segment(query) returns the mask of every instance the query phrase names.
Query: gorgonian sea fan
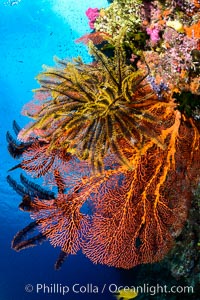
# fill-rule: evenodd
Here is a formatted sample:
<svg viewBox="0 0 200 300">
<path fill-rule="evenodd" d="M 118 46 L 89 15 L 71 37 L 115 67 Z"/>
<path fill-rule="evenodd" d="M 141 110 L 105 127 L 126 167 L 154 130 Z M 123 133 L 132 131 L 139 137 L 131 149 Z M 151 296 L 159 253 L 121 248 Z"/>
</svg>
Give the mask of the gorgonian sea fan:
<svg viewBox="0 0 200 300">
<path fill-rule="evenodd" d="M 21 177 L 22 187 L 8 176 L 8 182 L 23 198 L 20 208 L 30 212 L 34 221 L 15 236 L 12 246 L 17 251 L 37 244 L 49 239 L 51 244 L 62 249 L 55 268 L 59 268 L 66 257 L 80 250 L 94 262 L 127 269 L 143 263 L 150 263 L 160 260 L 170 250 L 175 238 L 180 232 L 186 219 L 190 203 L 192 188 L 197 185 L 200 165 L 199 137 L 199 123 L 177 109 L 177 105 L 169 93 L 157 98 L 144 78 L 149 73 L 147 65 L 145 72 L 135 70 L 131 64 L 127 64 L 126 57 L 122 44 L 117 41 L 113 58 L 108 58 L 90 43 L 90 50 L 96 61 L 92 64 L 84 64 L 80 58 L 71 63 L 58 60 L 60 67 L 47 69 L 37 77 L 41 86 L 36 92 L 36 99 L 26 107 L 26 114 L 36 120 L 17 135 L 24 140 L 18 145 L 9 133 L 7 136 L 10 152 L 15 158 L 23 156 L 19 167 L 35 177 L 45 176 L 46 185 L 57 186 L 57 193 L 52 195 Z M 39 235 L 29 238 L 31 230 L 40 231 Z M 99 170 L 104 172 L 92 172 L 92 169 Z M 14 129 L 18 134 L 18 128 L 14 125 Z"/>
<path fill-rule="evenodd" d="M 154 113 L 155 106 L 166 105 L 165 101 L 158 103 L 157 98 L 144 80 L 148 73 L 148 66 L 145 71 L 136 71 L 131 64 L 127 64 L 125 51 L 119 42 L 116 44 L 114 58 L 108 58 L 90 42 L 89 45 L 90 53 L 94 56 L 96 61 L 91 64 L 84 64 L 81 58 L 74 59 L 73 63 L 55 59 L 60 66 L 55 68 L 45 67 L 45 71 L 38 75 L 37 79 L 41 86 L 39 89 L 35 90 L 36 94 L 40 93 L 42 100 L 34 100 L 25 107 L 24 113 L 34 119 L 34 123 L 30 124 L 19 136 L 25 140 L 36 133 L 46 142 L 50 144 L 48 149 L 64 149 L 66 153 L 76 154 L 79 159 L 88 161 L 94 170 L 102 171 L 103 167 L 103 160 L 108 153 L 115 153 L 120 164 L 125 165 L 131 168 L 133 167 L 120 144 L 120 140 L 124 140 L 133 148 L 140 148 L 144 142 L 144 139 L 150 139 L 161 148 L 165 147 L 159 137 L 162 127 L 162 120 L 157 117 Z M 155 124 L 157 124 L 157 133 L 154 129 Z M 46 99 L 43 95 L 47 95 Z"/>
<path fill-rule="evenodd" d="M 30 212 L 34 222 L 15 235 L 12 246 L 18 251 L 37 244 L 49 239 L 52 245 L 60 247 L 61 253 L 56 263 L 58 269 L 68 254 L 75 254 L 79 249 L 95 263 L 100 263 L 115 267 L 130 268 L 142 263 L 151 263 L 162 259 L 173 245 L 174 239 L 180 232 L 186 219 L 190 203 L 192 188 L 196 186 L 199 174 L 200 162 L 199 143 L 200 145 L 199 123 L 178 111 L 174 99 L 169 96 L 160 100 L 153 94 L 151 99 L 150 95 L 144 100 L 145 90 L 149 91 L 149 85 L 146 85 L 134 92 L 135 99 L 143 99 L 137 105 L 145 108 L 138 127 L 138 143 L 134 144 L 116 127 L 117 146 L 133 168 L 129 168 L 126 164 L 119 165 L 119 153 L 110 147 L 104 157 L 104 172 L 96 173 L 91 172 L 90 161 L 80 160 L 79 147 L 73 149 L 79 154 L 68 154 L 64 147 L 55 147 L 61 140 L 55 141 L 55 146 L 51 145 L 51 134 L 30 139 L 30 144 L 20 144 L 20 149 L 23 149 L 21 167 L 33 176 L 45 176 L 46 184 L 57 186 L 57 195 L 50 196 L 46 191 L 46 199 L 43 191 L 28 183 L 28 188 L 32 188 L 36 196 L 25 190 L 8 178 L 9 183 L 24 196 L 20 208 Z M 41 132 L 45 133 L 51 124 L 46 123 L 46 127 L 40 128 L 34 127 L 26 130 L 34 134 Z M 12 146 L 12 152 L 18 150 L 18 146 L 8 134 L 8 141 Z M 39 230 L 40 234 L 33 237 L 29 236 L 32 230 Z M 83 210 L 86 205 L 90 208 L 89 212 Z M 59 100 L 60 94 L 58 94 L 58 106 L 61 106 Z M 132 105 L 128 98 L 127 105 Z M 27 186 L 27 182 L 22 180 L 23 184 Z M 91 68 L 87 64 L 85 68 Z M 52 100 L 48 97 L 47 102 Z M 147 112 L 148 118 L 144 117 Z M 41 103 L 45 103 L 42 98 Z M 49 132 L 53 131 L 53 126 Z M 105 138 L 110 138 L 107 134 Z"/>
<path fill-rule="evenodd" d="M 54 171 L 55 181 L 54 185 L 58 187 L 58 193 L 51 199 L 45 199 L 39 194 L 27 204 L 32 217 L 35 221 L 34 226 L 42 233 L 34 238 L 26 239 L 26 235 L 32 227 L 32 223 L 16 235 L 13 241 L 13 248 L 19 250 L 36 245 L 49 238 L 51 245 L 61 247 L 61 253 L 56 263 L 58 269 L 68 254 L 74 254 L 81 249 L 85 255 L 95 263 L 100 263 L 115 267 L 130 268 L 143 263 L 151 263 L 162 259 L 171 248 L 175 238 L 180 232 L 186 219 L 190 203 L 192 188 L 197 185 L 200 165 L 199 145 L 200 141 L 198 122 L 185 118 L 179 111 L 175 109 L 176 105 L 171 99 L 171 105 L 161 109 L 157 109 L 157 116 L 162 115 L 165 121 L 162 133 L 162 138 L 166 146 L 163 150 L 151 140 L 147 140 L 141 149 L 132 147 L 124 140 L 119 141 L 120 145 L 135 168 L 131 170 L 118 164 L 115 168 L 109 168 L 114 155 L 107 155 L 104 162 L 107 167 L 103 173 L 89 174 L 82 172 L 84 161 L 77 160 L 71 165 L 71 160 L 67 163 L 57 165 L 58 170 Z M 91 211 L 84 210 L 84 205 L 89 206 Z M 81 170 L 78 177 L 77 170 Z M 71 189 L 64 189 L 69 185 Z M 30 182 L 29 186 L 33 186 Z"/>
</svg>

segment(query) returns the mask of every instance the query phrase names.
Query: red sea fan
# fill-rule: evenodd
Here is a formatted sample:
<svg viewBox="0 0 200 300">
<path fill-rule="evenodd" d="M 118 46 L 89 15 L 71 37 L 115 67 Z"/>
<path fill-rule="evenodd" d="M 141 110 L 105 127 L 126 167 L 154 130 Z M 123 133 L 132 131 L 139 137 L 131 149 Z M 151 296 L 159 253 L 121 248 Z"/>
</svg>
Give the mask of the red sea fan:
<svg viewBox="0 0 200 300">
<path fill-rule="evenodd" d="M 65 164 L 66 163 L 72 158 L 71 154 L 67 153 L 64 151 L 57 151 L 56 149 L 52 150 L 49 149 L 49 144 L 35 140 L 35 141 L 23 154 L 23 159 L 21 164 L 21 168 L 34 177 L 39 177 L 43 176 L 48 172 L 52 172 L 58 168 L 61 164 Z"/>
<path fill-rule="evenodd" d="M 74 41 L 77 43 L 81 43 L 81 42 L 85 44 L 88 44 L 90 40 L 91 41 L 92 41 L 94 45 L 99 45 L 106 41 L 108 41 L 111 37 L 108 33 L 100 32 L 93 32 L 95 33 L 86 34 L 79 38 Z"/>
<path fill-rule="evenodd" d="M 180 114 L 177 110 L 175 114 L 174 125 L 165 130 L 167 142 L 167 146 L 165 150 L 161 150 L 156 145 L 149 144 L 148 150 L 139 157 L 134 170 L 125 172 L 117 172 L 107 179 L 107 182 L 99 188 L 99 192 L 95 196 L 93 200 L 95 204 L 95 212 L 93 216 L 92 222 L 83 251 L 94 263 L 102 263 L 111 266 L 126 268 L 131 268 L 139 264 L 146 263 L 151 263 L 162 259 L 171 248 L 175 237 L 179 235 L 186 219 L 190 203 L 192 189 L 198 181 L 198 174 L 200 165 L 199 148 L 199 134 L 197 130 L 190 122 L 182 123 L 180 119 Z"/>
<path fill-rule="evenodd" d="M 30 115 L 37 120 L 22 132 L 22 136 L 27 134 L 30 144 L 24 144 L 21 167 L 34 177 L 44 176 L 47 184 L 57 186 L 57 194 L 50 199 L 46 199 L 38 193 L 34 197 L 22 189 L 22 193 L 25 197 L 22 202 L 31 213 L 34 223 L 23 230 L 14 238 L 13 247 L 17 250 L 34 245 L 48 238 L 51 244 L 62 249 L 56 265 L 58 269 L 68 254 L 74 254 L 80 249 L 92 262 L 128 269 L 140 264 L 151 263 L 161 260 L 171 248 L 175 238 L 180 232 L 187 218 L 192 191 L 198 183 L 200 164 L 200 147 L 199 122 L 187 117 L 177 109 L 177 105 L 169 94 L 163 94 L 158 98 L 145 80 L 147 73 L 135 72 L 131 66 L 125 64 L 125 56 L 122 48 L 116 47 L 114 60 L 110 60 L 93 46 L 90 48 L 98 59 L 96 66 L 86 65 L 78 59 L 75 65 L 60 61 L 63 68 L 49 68 L 38 78 L 41 84 L 40 92 L 50 91 L 51 96 L 40 101 L 40 109 L 32 113 L 30 105 Z M 24 235 L 32 229 L 40 229 L 40 234 L 34 238 L 26 240 Z M 13 140 L 8 135 L 8 141 L 15 147 Z"/>
<path fill-rule="evenodd" d="M 82 242 L 90 224 L 90 218 L 85 214 L 80 212 L 80 208 L 81 208 L 83 204 L 80 200 L 80 198 L 73 195 L 69 195 L 59 194 L 55 200 L 49 201 L 41 201 L 36 199 L 33 203 L 32 208 L 33 206 L 32 217 L 36 220 L 40 230 L 50 241 L 53 246 L 60 246 L 63 251 L 68 254 L 76 254 L 78 250 L 82 249 Z"/>
<path fill-rule="evenodd" d="M 131 158 L 135 167 L 133 170 L 128 170 L 123 166 L 118 165 L 113 169 L 108 168 L 104 174 L 98 174 L 81 177 L 81 182 L 73 187 L 67 194 L 59 193 L 56 199 L 50 201 L 35 199 L 32 205 L 31 215 L 37 223 L 42 234 L 49 239 L 52 245 L 61 247 L 62 251 L 68 255 L 82 249 L 84 254 L 94 262 L 122 268 L 131 268 L 139 264 L 155 262 L 163 258 L 173 245 L 174 239 L 180 233 L 186 219 L 190 203 L 192 189 L 197 184 L 200 165 L 199 146 L 200 141 L 198 125 L 191 119 L 187 120 L 181 117 L 180 111 L 174 111 L 172 107 L 167 107 L 165 125 L 162 132 L 166 146 L 163 150 L 149 140 L 142 149 L 133 151 Z M 89 214 L 83 212 L 85 203 L 92 209 Z M 127 143 L 121 141 L 124 145 L 124 149 L 130 154 Z M 109 156 L 106 161 L 110 162 Z M 58 175 L 58 186 L 60 180 Z"/>
<path fill-rule="evenodd" d="M 111 161 L 118 162 L 113 156 L 108 155 L 105 159 L 106 168 L 104 173 L 94 174 L 90 172 L 76 173 L 79 167 L 83 172 L 82 162 L 78 160 L 67 169 L 67 165 L 71 163 L 70 159 L 64 168 L 60 163 L 54 171 L 55 183 L 58 187 L 58 196 L 51 200 L 47 200 L 36 197 L 29 203 L 29 210 L 36 226 L 42 233 L 33 239 L 24 240 L 25 229 L 14 238 L 14 248 L 18 250 L 35 245 L 48 238 L 52 245 L 60 247 L 62 251 L 56 264 L 57 269 L 69 254 L 74 254 L 81 249 L 86 256 L 94 262 L 127 269 L 143 263 L 152 263 L 163 258 L 173 245 L 174 239 L 181 231 L 188 214 L 192 190 L 197 184 L 200 165 L 199 145 L 200 141 L 198 122 L 185 118 L 178 110 L 174 110 L 173 100 L 171 105 L 167 105 L 165 110 L 157 108 L 155 113 L 163 115 L 164 123 L 161 137 L 165 145 L 163 150 L 150 139 L 146 139 L 142 148 L 133 150 L 125 140 L 120 141 L 124 150 L 124 155 L 128 155 L 135 169 L 130 170 L 116 163 L 112 165 Z M 72 173 L 68 174 L 67 180 L 63 175 L 71 169 Z M 68 183 L 70 190 L 64 190 Z M 77 170 L 73 174 L 72 166 Z M 89 213 L 85 207 L 89 206 Z"/>
</svg>

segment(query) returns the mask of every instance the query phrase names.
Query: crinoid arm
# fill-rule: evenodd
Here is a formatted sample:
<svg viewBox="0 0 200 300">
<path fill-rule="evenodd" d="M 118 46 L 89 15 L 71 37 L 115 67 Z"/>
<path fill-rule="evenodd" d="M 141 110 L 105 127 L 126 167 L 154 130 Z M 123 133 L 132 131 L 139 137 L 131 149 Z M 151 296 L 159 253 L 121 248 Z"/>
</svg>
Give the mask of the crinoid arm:
<svg viewBox="0 0 200 300">
<path fill-rule="evenodd" d="M 15 181 L 9 174 L 6 179 L 7 179 L 7 181 L 12 188 L 20 195 L 23 196 L 28 195 L 32 197 L 34 195 L 28 191 L 28 189 L 27 191 L 25 187 L 17 183 L 17 181 Z"/>
<path fill-rule="evenodd" d="M 16 165 L 9 169 L 8 172 L 13 171 L 17 169 L 22 168 L 22 164 L 20 163 Z"/>
<path fill-rule="evenodd" d="M 6 137 L 8 144 L 8 150 L 10 154 L 13 158 L 17 158 L 17 159 L 21 157 L 24 152 L 31 144 L 32 143 L 22 143 L 22 142 L 20 143 L 15 140 L 10 133 L 11 132 L 7 132 Z"/>
<path fill-rule="evenodd" d="M 55 194 L 54 193 L 43 188 L 40 185 L 30 181 L 22 174 L 20 174 L 20 180 L 23 185 L 18 184 L 9 174 L 7 177 L 7 181 L 12 188 L 20 195 L 23 196 L 27 195 L 31 198 L 37 197 L 41 199 L 53 199 L 55 198 Z"/>
<path fill-rule="evenodd" d="M 17 251 L 18 251 L 31 247 L 33 247 L 39 244 L 42 244 L 46 239 L 45 235 L 44 235 L 41 233 L 39 233 L 32 237 L 28 238 L 28 236 L 37 230 L 38 224 L 35 220 L 34 222 L 32 222 L 27 226 L 16 234 L 12 242 L 12 248 Z"/>
<path fill-rule="evenodd" d="M 61 251 L 57 260 L 58 261 L 56 261 L 54 266 L 55 270 L 59 270 L 62 266 L 64 262 L 68 256 L 69 254 L 63 251 Z"/>
<path fill-rule="evenodd" d="M 8 143 L 8 150 L 10 154 L 13 158 L 17 158 L 17 159 L 21 157 L 25 150 L 26 151 L 32 143 L 34 141 L 24 142 L 19 142 L 11 135 L 9 131 L 6 134 L 6 139 Z M 12 125 L 15 135 L 18 136 L 18 135 L 21 130 L 21 129 L 17 122 L 14 120 Z"/>
<path fill-rule="evenodd" d="M 21 129 L 21 128 L 15 119 L 13 122 L 13 129 L 16 135 L 16 137 L 19 133 Z"/>
<path fill-rule="evenodd" d="M 31 181 L 26 177 L 22 174 L 20 174 L 20 180 L 22 184 L 26 187 L 27 191 L 31 192 L 34 196 L 34 197 L 38 197 L 40 199 L 44 199 L 48 200 L 56 198 L 55 197 L 55 193 L 46 189 L 42 188 L 40 185 L 35 183 Z"/>
</svg>

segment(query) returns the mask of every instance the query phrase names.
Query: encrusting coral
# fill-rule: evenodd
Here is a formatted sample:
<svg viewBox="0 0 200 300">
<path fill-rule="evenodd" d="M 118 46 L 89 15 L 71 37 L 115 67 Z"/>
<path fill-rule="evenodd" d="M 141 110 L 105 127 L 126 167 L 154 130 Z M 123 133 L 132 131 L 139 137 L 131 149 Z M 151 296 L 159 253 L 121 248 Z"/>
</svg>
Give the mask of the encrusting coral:
<svg viewBox="0 0 200 300">
<path fill-rule="evenodd" d="M 121 29 L 127 27 L 126 33 L 124 41 L 126 47 L 130 49 L 136 57 L 140 58 L 141 53 L 145 57 L 148 64 L 150 64 L 151 75 L 155 77 L 157 81 L 161 81 L 168 85 L 170 90 L 175 89 L 181 92 L 189 82 L 195 81 L 198 76 L 198 70 L 195 72 L 197 66 L 199 66 L 199 60 L 195 61 L 193 55 L 194 50 L 199 51 L 199 1 L 192 2 L 187 0 L 177 1 L 142 1 L 130 0 L 122 1 L 114 0 L 110 6 L 105 9 L 100 10 L 99 17 L 95 20 L 94 25 L 95 33 L 100 33 L 107 34 L 114 39 L 117 37 Z"/>
</svg>

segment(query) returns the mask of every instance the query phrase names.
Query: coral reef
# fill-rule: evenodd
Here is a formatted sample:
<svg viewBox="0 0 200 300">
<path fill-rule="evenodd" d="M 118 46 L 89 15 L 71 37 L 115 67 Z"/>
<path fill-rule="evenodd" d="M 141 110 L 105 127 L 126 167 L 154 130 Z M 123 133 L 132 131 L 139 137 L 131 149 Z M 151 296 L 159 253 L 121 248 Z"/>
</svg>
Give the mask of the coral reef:
<svg viewBox="0 0 200 300">
<path fill-rule="evenodd" d="M 108 8 L 100 10 L 100 14 L 94 23 L 94 29 L 98 32 L 107 33 L 115 39 L 122 28 L 127 28 L 124 43 L 136 56 L 140 57 L 142 53 L 150 67 L 151 75 L 155 77 L 156 81 L 160 83 L 160 81 L 169 86 L 171 90 L 175 90 L 180 92 L 186 88 L 190 89 L 189 85 L 193 84 L 193 82 L 198 81 L 198 92 L 196 91 L 199 95 L 199 79 L 198 75 L 199 59 L 195 60 L 194 55 L 194 51 L 199 52 L 199 2 L 195 0 L 193 4 L 191 1 L 135 1 L 137 0 L 121 1 L 115 0 Z"/>
<path fill-rule="evenodd" d="M 99 16 L 94 24 L 94 29 L 97 31 L 107 32 L 109 34 L 114 38 L 117 37 L 122 27 L 127 27 L 127 32 L 132 32 L 132 31 L 136 32 L 139 25 L 141 21 L 140 12 L 140 10 L 142 6 L 142 1 L 140 0 L 132 1 L 134 0 L 115 0 L 108 8 L 100 10 Z M 126 18 L 128 14 L 129 18 Z"/>
<path fill-rule="evenodd" d="M 193 199 L 192 206 L 186 223 L 183 230 L 176 240 L 176 246 L 172 249 L 163 262 L 170 270 L 173 277 L 184 285 L 193 286 L 196 293 L 198 293 L 199 285 L 200 260 L 199 248 L 200 234 L 199 230 L 200 222 L 199 214 L 200 204 L 200 197 L 199 190 L 200 192 L 199 186 L 194 194 Z"/>
<path fill-rule="evenodd" d="M 88 45 L 89 51 L 95 60 L 90 64 L 85 64 L 80 57 L 71 62 L 56 59 L 57 67 L 44 67 L 44 71 L 36 77 L 41 87 L 35 91 L 35 98 L 23 108 L 23 113 L 34 120 L 21 130 L 15 122 L 13 128 L 20 142 L 7 133 L 8 148 L 13 158 L 21 158 L 20 162 L 10 170 L 20 168 L 35 178 L 42 177 L 46 186 L 57 190 L 52 194 L 20 176 L 22 187 L 9 176 L 8 182 L 23 198 L 19 208 L 29 212 L 34 221 L 16 235 L 12 244 L 14 249 L 19 250 L 49 240 L 52 245 L 62 249 L 55 267 L 60 268 L 66 257 L 80 250 L 93 262 L 128 269 L 141 264 L 151 263 L 162 260 L 172 248 L 181 232 L 188 217 L 193 191 L 198 186 L 200 163 L 199 82 L 199 61 L 198 2 L 190 3 L 186 1 L 152 1 L 114 0 L 107 9 L 90 9 L 86 12 L 95 31 L 78 39 Z M 26 235 L 32 230 L 39 229 L 40 235 L 26 240 Z M 174 276 L 177 268 L 173 268 Z"/>
</svg>

